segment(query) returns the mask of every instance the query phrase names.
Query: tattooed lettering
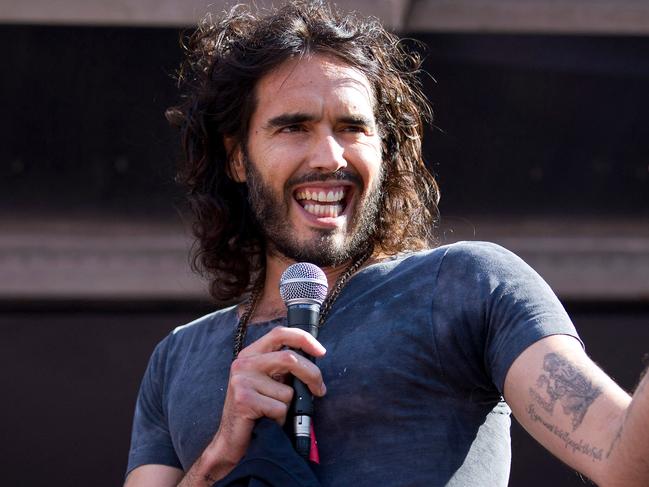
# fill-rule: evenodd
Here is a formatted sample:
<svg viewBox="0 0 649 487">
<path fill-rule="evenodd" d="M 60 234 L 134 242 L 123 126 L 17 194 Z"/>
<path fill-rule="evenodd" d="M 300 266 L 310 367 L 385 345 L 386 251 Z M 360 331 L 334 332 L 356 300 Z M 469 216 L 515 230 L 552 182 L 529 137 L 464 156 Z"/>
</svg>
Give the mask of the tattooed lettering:
<svg viewBox="0 0 649 487">
<path fill-rule="evenodd" d="M 543 369 L 546 373 L 540 375 L 535 385 L 544 392 L 546 397 L 530 387 L 530 394 L 536 403 L 552 416 L 556 402 L 561 404 L 564 414 L 571 416 L 572 428 L 573 432 L 581 424 L 589 407 L 601 393 L 601 389 L 595 386 L 575 367 L 565 359 L 556 353 L 551 353 L 544 356 Z"/>
<path fill-rule="evenodd" d="M 547 412 L 551 415 L 553 411 L 554 403 L 550 401 L 546 401 L 537 391 L 530 387 L 529 392 L 536 403 L 540 406 Z"/>
<path fill-rule="evenodd" d="M 563 430 L 557 426 L 543 419 L 537 412 L 533 404 L 529 404 L 527 411 L 532 421 L 541 423 L 544 427 L 563 442 L 566 448 L 571 449 L 573 453 L 579 452 L 589 457 L 594 461 L 602 461 L 603 449 L 590 445 L 588 442 L 584 443 L 583 440 L 576 441 L 571 437 L 569 432 Z"/>
</svg>

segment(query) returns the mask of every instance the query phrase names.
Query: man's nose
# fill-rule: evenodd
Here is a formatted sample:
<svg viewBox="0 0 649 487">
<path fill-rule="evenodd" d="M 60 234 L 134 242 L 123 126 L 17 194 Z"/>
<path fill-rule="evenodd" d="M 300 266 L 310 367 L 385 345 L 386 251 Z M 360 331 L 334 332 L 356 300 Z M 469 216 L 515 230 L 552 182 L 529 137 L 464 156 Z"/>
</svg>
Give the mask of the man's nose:
<svg viewBox="0 0 649 487">
<path fill-rule="evenodd" d="M 345 148 L 336 138 L 333 134 L 327 134 L 319 138 L 313 148 L 309 162 L 310 168 L 332 173 L 347 166 L 347 162 L 344 156 Z"/>
</svg>

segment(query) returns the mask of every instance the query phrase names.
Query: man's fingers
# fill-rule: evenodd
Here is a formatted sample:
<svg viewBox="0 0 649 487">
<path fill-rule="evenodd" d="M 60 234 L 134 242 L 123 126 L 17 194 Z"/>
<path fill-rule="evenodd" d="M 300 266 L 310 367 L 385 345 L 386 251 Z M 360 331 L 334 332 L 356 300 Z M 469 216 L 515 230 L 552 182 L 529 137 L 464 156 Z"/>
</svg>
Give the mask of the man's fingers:
<svg viewBox="0 0 649 487">
<path fill-rule="evenodd" d="M 277 373 L 273 373 L 272 375 L 271 373 L 271 378 L 276 381 L 285 384 L 287 381 L 287 377 L 285 374 Z"/>
<path fill-rule="evenodd" d="M 291 374 L 299 379 L 306 384 L 314 395 L 321 396 L 325 394 L 325 387 L 320 369 L 313 363 L 309 360 L 290 350 L 281 350 L 258 355 L 239 357 L 232 363 L 231 370 L 232 376 L 231 381 L 235 381 L 243 377 L 252 376 L 260 373 L 269 380 L 269 384 L 276 384 L 281 385 L 273 378 L 287 374 Z"/>
<path fill-rule="evenodd" d="M 230 382 L 235 392 L 235 402 L 240 403 L 248 402 L 252 398 L 245 396 L 238 396 L 238 391 L 246 391 L 245 394 L 253 394 L 247 391 L 255 391 L 261 395 L 275 399 L 289 405 L 293 395 L 293 389 L 288 385 L 276 381 L 266 376 L 236 375 L 232 377 Z"/>
<path fill-rule="evenodd" d="M 283 423 L 288 410 L 293 392 L 290 387 L 275 382 L 275 388 L 269 387 L 261 382 L 254 382 L 254 384 L 246 384 L 246 379 L 237 379 L 232 380 L 231 405 L 235 420 L 243 420 L 247 421 L 254 420 L 261 417 L 268 417 Z"/>
<path fill-rule="evenodd" d="M 259 404 L 260 408 L 260 417 L 262 416 L 270 418 L 276 421 L 282 426 L 285 422 L 289 407 L 289 404 L 267 396 L 261 396 Z"/>
<path fill-rule="evenodd" d="M 277 400 L 287 405 L 290 405 L 294 392 L 293 388 L 289 385 L 283 384 L 273 380 L 271 381 L 263 380 L 259 382 L 257 389 L 260 394 Z"/>
<path fill-rule="evenodd" d="M 267 355 L 273 361 L 268 365 L 272 367 L 269 371 L 270 377 L 279 373 L 289 373 L 299 379 L 308 386 L 312 393 L 317 396 L 323 396 L 326 390 L 324 384 L 322 375 L 320 369 L 311 361 L 291 350 L 281 350 L 283 351 L 273 352 Z M 277 361 L 273 360 L 276 356 Z"/>
<path fill-rule="evenodd" d="M 322 357 L 326 352 L 325 348 L 310 334 L 298 328 L 277 327 L 241 351 L 239 355 L 244 357 L 271 352 L 278 351 L 285 347 L 302 350 L 305 353 L 314 357 Z"/>
</svg>

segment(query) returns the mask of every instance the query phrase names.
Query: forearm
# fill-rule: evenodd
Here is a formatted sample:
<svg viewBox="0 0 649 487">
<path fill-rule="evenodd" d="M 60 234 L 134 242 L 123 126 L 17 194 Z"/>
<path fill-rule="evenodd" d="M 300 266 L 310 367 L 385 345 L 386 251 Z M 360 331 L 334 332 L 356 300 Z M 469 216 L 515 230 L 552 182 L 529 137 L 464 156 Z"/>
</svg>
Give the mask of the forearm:
<svg viewBox="0 0 649 487">
<path fill-rule="evenodd" d="M 226 476 L 229 470 L 221 472 L 217 470 L 212 469 L 199 460 L 191 468 L 186 474 L 178 485 L 178 487 L 211 487 L 216 482 Z"/>
<path fill-rule="evenodd" d="M 649 374 L 645 374 L 634 394 L 631 402 L 626 411 L 624 419 L 615 437 L 612 441 L 606 456 L 609 461 L 609 465 L 606 483 L 602 483 L 603 487 L 637 487 L 649 485 Z"/>
<path fill-rule="evenodd" d="M 182 480 L 177 487 L 211 487 L 214 483 L 223 478 L 233 469 L 237 462 L 233 459 L 228 459 L 227 451 L 219 444 L 219 435 L 217 435 L 187 472 Z"/>
<path fill-rule="evenodd" d="M 216 482 L 225 476 L 227 472 L 221 475 L 212 471 L 209 467 L 206 467 L 198 460 L 186 474 L 178 485 L 178 487 L 211 487 Z"/>
</svg>

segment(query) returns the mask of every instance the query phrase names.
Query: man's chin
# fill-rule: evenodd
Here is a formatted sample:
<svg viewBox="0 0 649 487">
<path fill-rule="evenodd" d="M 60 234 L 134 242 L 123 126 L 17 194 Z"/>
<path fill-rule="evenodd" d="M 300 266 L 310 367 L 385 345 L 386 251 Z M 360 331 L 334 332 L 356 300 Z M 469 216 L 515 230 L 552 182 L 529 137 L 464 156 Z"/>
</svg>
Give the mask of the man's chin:
<svg viewBox="0 0 649 487">
<path fill-rule="evenodd" d="M 350 260 L 354 254 L 349 247 L 344 245 L 339 236 L 331 235 L 331 231 L 326 235 L 320 235 L 318 238 L 304 241 L 280 242 L 274 241 L 271 252 L 278 254 L 296 262 L 309 262 L 321 267 L 332 267 L 341 265 Z"/>
</svg>

